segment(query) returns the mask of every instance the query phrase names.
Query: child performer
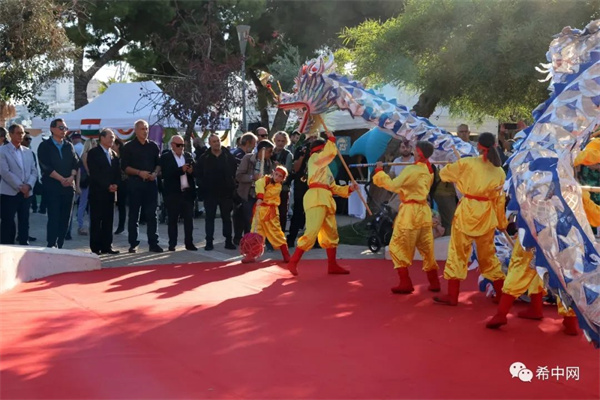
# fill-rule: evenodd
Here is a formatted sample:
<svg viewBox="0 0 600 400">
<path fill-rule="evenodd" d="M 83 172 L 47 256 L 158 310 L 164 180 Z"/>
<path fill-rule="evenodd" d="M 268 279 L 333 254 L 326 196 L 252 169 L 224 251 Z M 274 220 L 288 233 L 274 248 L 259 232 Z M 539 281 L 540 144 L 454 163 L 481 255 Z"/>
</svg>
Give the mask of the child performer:
<svg viewBox="0 0 600 400">
<path fill-rule="evenodd" d="M 392 180 L 383 170 L 382 163 L 378 161 L 373 178 L 374 184 L 387 190 L 398 193 L 401 203 L 394 224 L 393 232 L 389 248 L 393 263 L 400 280 L 399 286 L 391 288 L 392 292 L 398 294 L 411 294 L 414 290 L 407 268 L 412 264 L 415 248 L 421 253 L 423 260 L 423 270 L 426 274 L 430 284 L 428 290 L 435 292 L 440 292 L 440 284 L 438 276 L 438 265 L 434 256 L 434 242 L 432 226 L 432 213 L 427 200 L 433 180 L 433 170 L 428 160 L 433 153 L 433 145 L 425 141 L 420 141 L 416 143 L 415 164 L 403 169 L 399 176 Z"/>
<path fill-rule="evenodd" d="M 328 274 L 349 274 L 349 271 L 339 266 L 336 261 L 337 246 L 339 242 L 335 213 L 336 209 L 336 204 L 333 198 L 333 194 L 347 198 L 353 190 L 359 188 L 355 184 L 348 186 L 340 186 L 336 184 L 333 176 L 328 166 L 336 158 L 337 152 L 334 135 L 327 131 L 328 140 L 316 139 L 311 145 L 311 153 L 307 164 L 308 174 L 307 182 L 309 188 L 304 197 L 303 201 L 306 217 L 306 228 L 303 236 L 298 239 L 297 247 L 288 265 L 289 270 L 294 276 L 298 275 L 297 265 L 304 252 L 312 248 L 317 238 L 322 248 L 326 249 L 328 261 Z"/>
<path fill-rule="evenodd" d="M 454 216 L 447 260 L 444 271 L 444 278 L 448 280 L 448 294 L 434 297 L 435 302 L 454 306 L 458 304 L 460 281 L 465 279 L 467 274 L 467 265 L 472 249 L 472 242 L 476 243 L 479 267 L 483 276 L 493 282 L 496 293 L 501 293 L 505 276 L 501 269 L 501 265 L 495 253 L 494 238 L 495 229 L 505 230 L 508 223 L 505 214 L 505 198 L 502 188 L 505 180 L 505 176 L 497 149 L 494 135 L 487 132 L 480 135 L 478 141 L 478 148 L 482 156 L 463 158 L 444 167 L 440 172 L 441 181 L 455 183 L 457 188 L 463 195 Z"/>
<path fill-rule="evenodd" d="M 528 290 L 531 301 L 529 308 L 518 313 L 518 317 L 540 321 L 543 317 L 543 302 L 544 288 L 543 283 L 536 270 L 530 267 L 534 254 L 532 250 L 525 250 L 517 239 L 513 250 L 505 282 L 503 287 L 500 301 L 497 312 L 486 324 L 486 328 L 496 329 L 503 325 L 507 324 L 507 315 L 515 300 Z M 563 317 L 564 332 L 568 335 L 578 335 L 576 315 L 572 309 L 567 309 L 557 297 L 557 305 L 559 314 Z M 600 226 L 600 207 L 591 200 L 589 192 L 583 191 L 583 204 L 588 220 L 592 226 Z"/>
<path fill-rule="evenodd" d="M 255 182 L 256 199 L 257 197 L 252 225 L 252 232 L 256 232 L 269 241 L 274 249 L 280 249 L 285 263 L 289 262 L 290 256 L 286 239 L 280 224 L 278 207 L 280 203 L 280 193 L 282 189 L 282 183 L 285 179 L 288 172 L 286 168 L 282 166 L 277 166 L 274 170 L 272 176 L 265 176 Z M 244 263 L 251 263 L 257 259 L 247 256 L 241 261 Z"/>
</svg>

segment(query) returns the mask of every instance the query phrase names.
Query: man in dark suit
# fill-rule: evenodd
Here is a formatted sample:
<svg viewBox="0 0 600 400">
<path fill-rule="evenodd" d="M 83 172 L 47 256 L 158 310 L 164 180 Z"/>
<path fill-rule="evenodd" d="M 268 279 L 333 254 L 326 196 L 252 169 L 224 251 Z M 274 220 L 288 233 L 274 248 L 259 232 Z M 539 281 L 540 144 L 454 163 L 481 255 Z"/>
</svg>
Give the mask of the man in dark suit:
<svg viewBox="0 0 600 400">
<path fill-rule="evenodd" d="M 106 128 L 99 133 L 99 145 L 88 152 L 87 161 L 89 172 L 89 186 L 90 228 L 89 234 L 91 251 L 97 254 L 116 254 L 120 252 L 112 249 L 113 233 L 112 234 L 115 197 L 121 177 L 120 161 L 112 147 L 116 137 L 112 129 Z"/>
<path fill-rule="evenodd" d="M 43 141 L 38 148 L 38 159 L 42 175 L 43 195 L 46 202 L 48 215 L 47 230 L 47 247 L 55 247 L 62 248 L 69 225 L 75 190 L 74 180 L 79 166 L 79 159 L 71 143 L 65 140 L 64 141 L 68 128 L 63 119 L 56 119 L 51 122 L 50 129 L 52 134 L 50 139 Z"/>
<path fill-rule="evenodd" d="M 169 251 L 175 251 L 177 243 L 178 231 L 178 221 L 180 214 L 183 218 L 184 222 L 184 235 L 185 249 L 197 252 L 197 248 L 194 244 L 193 237 L 193 210 L 196 193 L 196 187 L 193 172 L 193 165 L 194 161 L 193 156 L 189 153 L 184 151 L 184 141 L 182 137 L 178 135 L 174 135 L 170 141 L 171 151 L 164 152 L 160 159 L 160 165 L 162 173 L 163 183 L 163 194 L 167 210 L 168 222 Z"/>
</svg>

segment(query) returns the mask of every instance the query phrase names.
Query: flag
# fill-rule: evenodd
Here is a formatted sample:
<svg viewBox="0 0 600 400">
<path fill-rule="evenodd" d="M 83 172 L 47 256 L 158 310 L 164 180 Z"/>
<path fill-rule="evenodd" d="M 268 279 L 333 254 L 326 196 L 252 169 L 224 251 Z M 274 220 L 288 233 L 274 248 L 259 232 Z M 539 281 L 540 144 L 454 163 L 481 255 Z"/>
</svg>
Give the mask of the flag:
<svg viewBox="0 0 600 400">
<path fill-rule="evenodd" d="M 101 119 L 81 119 L 81 135 L 87 138 L 96 138 L 99 136 Z"/>
</svg>

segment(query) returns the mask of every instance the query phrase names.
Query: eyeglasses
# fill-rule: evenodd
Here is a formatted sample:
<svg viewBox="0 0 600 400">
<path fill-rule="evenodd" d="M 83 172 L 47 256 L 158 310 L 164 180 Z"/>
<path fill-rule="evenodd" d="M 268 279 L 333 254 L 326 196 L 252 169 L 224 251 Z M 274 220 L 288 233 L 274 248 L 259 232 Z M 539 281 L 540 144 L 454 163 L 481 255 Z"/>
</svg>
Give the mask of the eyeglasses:
<svg viewBox="0 0 600 400">
<path fill-rule="evenodd" d="M 67 131 L 68 129 L 68 127 L 66 126 L 61 126 L 57 127 L 59 130 L 63 131 Z"/>
<path fill-rule="evenodd" d="M 176 146 L 174 147 L 180 148 L 184 147 L 184 144 L 174 143 L 172 143 Z"/>
<path fill-rule="evenodd" d="M 258 135 L 258 137 L 262 138 L 266 138 L 269 136 L 266 134 L 260 134 L 262 135 Z"/>
</svg>

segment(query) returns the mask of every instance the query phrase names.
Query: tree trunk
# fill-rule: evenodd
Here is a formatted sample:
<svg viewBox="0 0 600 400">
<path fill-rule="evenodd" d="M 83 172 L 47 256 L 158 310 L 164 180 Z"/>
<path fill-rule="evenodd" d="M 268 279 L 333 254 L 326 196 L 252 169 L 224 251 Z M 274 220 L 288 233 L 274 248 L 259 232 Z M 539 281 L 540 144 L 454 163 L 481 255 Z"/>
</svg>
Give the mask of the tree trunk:
<svg viewBox="0 0 600 400">
<path fill-rule="evenodd" d="M 76 110 L 88 104 L 87 93 L 87 86 L 90 79 L 87 79 L 85 72 L 83 69 L 83 61 L 84 55 L 82 50 L 80 55 L 77 56 L 74 61 L 73 73 L 74 85 L 74 106 Z"/>
<path fill-rule="evenodd" d="M 273 124 L 270 131 L 273 132 L 284 131 L 287 124 L 288 118 L 288 113 L 281 109 L 278 109 L 276 115 L 275 115 Z"/>
<path fill-rule="evenodd" d="M 421 117 L 428 118 L 432 115 L 440 99 L 438 96 L 429 95 L 426 91 L 419 96 L 419 101 L 413 106 L 414 112 L 415 110 L 417 116 Z"/>
<path fill-rule="evenodd" d="M 185 147 L 186 151 L 191 152 L 192 146 L 192 137 L 194 132 L 194 128 L 199 116 L 197 113 L 193 113 L 192 116 L 191 120 L 186 124 L 186 130 L 184 139 Z"/>
<path fill-rule="evenodd" d="M 268 105 L 268 98 L 269 94 L 268 89 L 262 86 L 262 84 L 256 73 L 253 69 L 249 69 L 248 74 L 255 85 L 257 89 L 257 106 L 260 113 L 261 121 L 261 126 L 269 130 L 270 122 L 269 124 Z"/>
<path fill-rule="evenodd" d="M 83 49 L 81 49 L 81 56 L 78 55 L 74 61 L 74 86 L 75 110 L 88 104 L 87 95 L 87 87 L 90 81 L 99 70 L 105 65 L 112 61 L 118 56 L 119 52 L 127 43 L 124 39 L 121 38 L 116 42 L 104 53 L 100 56 L 88 70 L 84 71 L 83 68 L 83 58 L 85 57 L 85 53 Z"/>
</svg>

